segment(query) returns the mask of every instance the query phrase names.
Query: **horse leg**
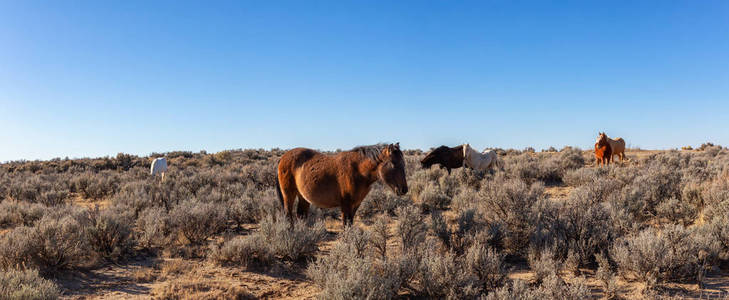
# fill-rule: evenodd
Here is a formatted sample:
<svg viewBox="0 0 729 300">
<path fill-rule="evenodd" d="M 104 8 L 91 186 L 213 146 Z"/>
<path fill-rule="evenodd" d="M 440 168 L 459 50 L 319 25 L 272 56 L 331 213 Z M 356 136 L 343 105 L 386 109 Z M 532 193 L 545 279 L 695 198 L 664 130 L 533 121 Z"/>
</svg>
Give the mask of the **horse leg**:
<svg viewBox="0 0 729 300">
<path fill-rule="evenodd" d="M 283 209 L 285 214 L 290 220 L 293 224 L 293 208 L 296 198 L 299 193 L 294 181 L 292 180 L 280 180 L 283 178 L 279 177 L 280 184 L 279 186 L 282 198 Z M 306 200 L 301 199 L 302 202 Z"/>
<path fill-rule="evenodd" d="M 341 209 L 342 215 L 343 227 L 345 228 L 349 225 L 353 225 L 353 219 L 354 213 L 351 204 L 351 202 L 347 201 L 342 201 Z"/>
<path fill-rule="evenodd" d="M 298 196 L 297 215 L 298 217 L 303 219 L 307 218 L 309 210 L 310 203 L 307 201 L 299 194 Z"/>
</svg>

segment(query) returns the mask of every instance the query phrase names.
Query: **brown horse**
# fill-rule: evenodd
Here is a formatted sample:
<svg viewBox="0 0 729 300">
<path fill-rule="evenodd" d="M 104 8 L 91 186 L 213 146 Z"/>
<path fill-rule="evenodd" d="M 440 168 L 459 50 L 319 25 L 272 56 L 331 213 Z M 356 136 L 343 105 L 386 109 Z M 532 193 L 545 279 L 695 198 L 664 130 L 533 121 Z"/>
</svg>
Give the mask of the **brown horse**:
<svg viewBox="0 0 729 300">
<path fill-rule="evenodd" d="M 430 168 L 433 164 L 438 164 L 446 168 L 449 174 L 453 168 L 459 168 L 463 166 L 464 156 L 463 145 L 451 148 L 446 146 L 441 146 L 433 150 L 429 153 L 421 160 L 421 164 L 423 168 Z"/>
<path fill-rule="evenodd" d="M 612 158 L 612 150 L 609 142 L 606 135 L 604 133 L 600 133 L 594 147 L 595 149 L 595 155 L 597 162 L 598 166 L 603 165 L 609 165 Z"/>
<path fill-rule="evenodd" d="M 607 139 L 610 145 L 611 149 L 611 161 L 613 157 L 613 156 L 617 155 L 620 159 L 621 162 L 623 162 L 625 158 L 625 143 L 624 139 L 619 137 L 619 138 L 614 139 L 607 137 Z M 606 133 L 601 133 L 604 134 Z"/>
<path fill-rule="evenodd" d="M 351 150 L 332 155 L 323 154 L 314 150 L 303 148 L 296 148 L 288 151 L 281 157 L 278 167 L 278 186 L 279 198 L 287 215 L 293 219 L 293 206 L 295 199 L 299 197 L 297 213 L 300 217 L 306 217 L 310 203 L 323 208 L 341 207 L 344 226 L 352 223 L 357 209 L 375 181 L 381 180 L 398 195 L 405 195 L 408 191 L 405 172 L 405 161 L 398 143 L 386 145 L 382 144 L 358 147 Z"/>
</svg>

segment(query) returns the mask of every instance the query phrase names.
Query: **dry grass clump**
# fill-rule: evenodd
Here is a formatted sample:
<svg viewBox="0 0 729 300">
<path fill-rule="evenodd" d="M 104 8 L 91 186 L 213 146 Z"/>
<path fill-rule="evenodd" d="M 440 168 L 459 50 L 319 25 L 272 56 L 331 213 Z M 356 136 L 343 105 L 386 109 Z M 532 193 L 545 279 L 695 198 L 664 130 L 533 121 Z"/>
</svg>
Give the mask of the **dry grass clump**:
<svg viewBox="0 0 729 300">
<path fill-rule="evenodd" d="M 5 228 L 18 226 L 20 225 L 31 226 L 47 212 L 47 208 L 45 205 L 38 203 L 31 203 L 20 201 L 6 200 L 0 202 L 0 228 Z"/>
<path fill-rule="evenodd" d="M 384 185 L 376 183 L 363 201 L 357 211 L 357 216 L 364 219 L 370 218 L 381 213 L 386 213 L 393 216 L 398 208 L 409 204 L 409 199 L 402 197 L 400 197 L 389 191 L 387 191 Z"/>
<path fill-rule="evenodd" d="M 61 295 L 60 290 L 55 283 L 49 280 L 42 278 L 36 270 L 9 270 L 0 273 L 0 300 L 47 300 L 56 299 Z"/>
<path fill-rule="evenodd" d="M 318 244 L 326 238 L 326 229 L 322 221 L 314 221 L 296 220 L 292 223 L 281 214 L 271 216 L 267 216 L 259 223 L 260 229 L 252 234 L 245 236 L 240 236 L 225 242 L 221 245 L 212 244 L 209 257 L 219 264 L 263 267 L 272 263 L 276 258 L 295 262 L 312 254 L 318 249 Z"/>
<path fill-rule="evenodd" d="M 524 281 L 518 280 L 506 285 L 487 296 L 486 299 L 491 300 L 526 299 L 532 300 L 553 299 L 568 299 L 577 300 L 590 298 L 590 290 L 583 280 L 578 280 L 574 283 L 568 283 L 556 276 L 550 276 L 540 285 L 535 287 L 531 287 Z"/>
<path fill-rule="evenodd" d="M 116 261 L 132 253 L 135 245 L 133 230 L 134 219 L 132 213 L 128 211 L 117 209 L 108 209 L 100 211 L 98 209 L 90 210 L 89 217 L 89 225 L 86 229 L 86 235 L 91 247 L 96 253 L 100 254 L 103 258 Z"/>
<path fill-rule="evenodd" d="M 223 207 L 214 203 L 207 203 L 193 199 L 184 202 L 174 207 L 169 214 L 170 223 L 173 228 L 190 243 L 196 245 L 200 245 L 206 242 L 208 238 L 219 232 L 224 228 L 226 221 L 226 213 Z"/>
<path fill-rule="evenodd" d="M 529 237 L 532 231 L 533 222 L 531 222 L 532 214 L 531 208 L 537 201 L 543 197 L 544 185 L 539 182 L 530 185 L 519 179 L 507 179 L 498 175 L 494 180 L 483 186 L 479 192 L 479 196 L 480 200 L 478 208 L 479 212 L 491 223 L 500 222 L 504 224 L 508 233 L 505 243 L 505 247 L 513 253 L 526 253 L 529 243 Z"/>
<path fill-rule="evenodd" d="M 718 246 L 714 241 L 703 237 L 693 229 L 685 228 L 680 225 L 671 225 L 666 227 L 661 231 L 651 228 L 642 231 L 634 236 L 629 236 L 615 243 L 612 252 L 612 256 L 618 267 L 618 271 L 624 276 L 632 276 L 645 283 L 648 287 L 652 287 L 658 282 L 662 282 L 674 280 L 701 280 L 707 270 L 716 258 Z"/>
<path fill-rule="evenodd" d="M 312 253 L 318 249 L 317 244 L 325 239 L 326 235 L 326 227 L 322 221 L 316 221 L 308 222 L 304 220 L 295 220 L 292 225 L 283 215 L 277 216 L 269 216 L 261 220 L 259 233 L 262 239 L 273 254 L 282 258 L 294 261 Z"/>
<path fill-rule="evenodd" d="M 86 235 L 83 212 L 70 210 L 66 210 L 47 214 L 32 227 L 20 226 L 0 237 L 0 266 L 4 269 L 21 266 L 38 268 L 48 271 L 52 271 L 81 266 L 88 262 L 91 254 L 89 241 Z"/>
<path fill-rule="evenodd" d="M 316 284 L 322 287 L 321 299 L 392 299 L 401 287 L 412 275 L 412 266 L 416 263 L 407 257 L 390 257 L 377 255 L 375 251 L 371 251 L 374 244 L 371 232 L 365 231 L 357 227 L 353 226 L 343 232 L 341 236 L 328 255 L 319 259 L 307 268 L 306 273 Z"/>
<path fill-rule="evenodd" d="M 273 252 L 266 246 L 265 242 L 260 235 L 250 235 L 235 238 L 226 242 L 220 246 L 212 244 L 209 257 L 214 261 L 222 265 L 233 265 L 245 267 L 254 266 L 263 267 L 271 263 L 274 259 Z"/>
</svg>

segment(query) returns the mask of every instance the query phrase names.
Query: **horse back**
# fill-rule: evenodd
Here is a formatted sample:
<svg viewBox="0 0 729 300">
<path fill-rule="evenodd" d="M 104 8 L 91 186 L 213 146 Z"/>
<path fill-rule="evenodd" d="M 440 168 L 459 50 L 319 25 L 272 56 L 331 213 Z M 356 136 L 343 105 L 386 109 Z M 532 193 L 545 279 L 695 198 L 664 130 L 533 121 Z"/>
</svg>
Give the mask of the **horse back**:
<svg viewBox="0 0 729 300">
<path fill-rule="evenodd" d="M 612 152 L 613 153 L 619 153 L 624 152 L 625 148 L 625 142 L 623 138 L 617 138 L 615 139 L 608 139 Z"/>
</svg>

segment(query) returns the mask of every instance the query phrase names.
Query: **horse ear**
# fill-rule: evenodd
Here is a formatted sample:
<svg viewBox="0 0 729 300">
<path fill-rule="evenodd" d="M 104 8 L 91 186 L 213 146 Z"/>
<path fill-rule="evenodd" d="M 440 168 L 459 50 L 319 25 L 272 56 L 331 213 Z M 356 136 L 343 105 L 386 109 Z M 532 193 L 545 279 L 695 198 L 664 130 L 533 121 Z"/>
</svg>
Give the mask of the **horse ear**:
<svg viewBox="0 0 729 300">
<path fill-rule="evenodd" d="M 396 148 L 399 148 L 400 147 L 399 142 L 396 142 L 395 145 Z"/>
</svg>

